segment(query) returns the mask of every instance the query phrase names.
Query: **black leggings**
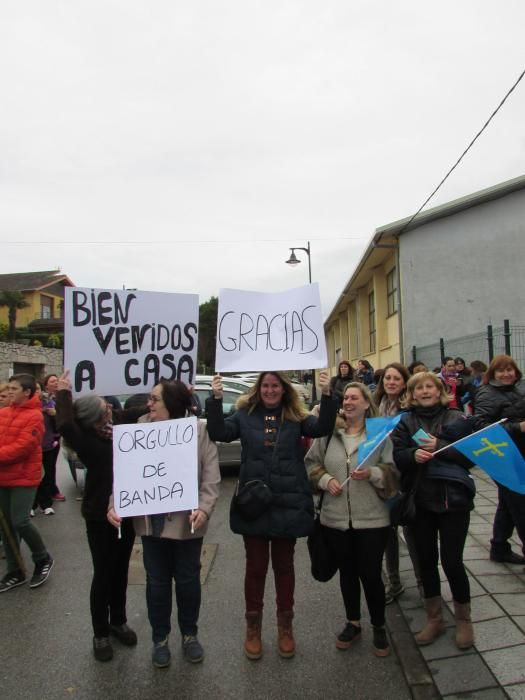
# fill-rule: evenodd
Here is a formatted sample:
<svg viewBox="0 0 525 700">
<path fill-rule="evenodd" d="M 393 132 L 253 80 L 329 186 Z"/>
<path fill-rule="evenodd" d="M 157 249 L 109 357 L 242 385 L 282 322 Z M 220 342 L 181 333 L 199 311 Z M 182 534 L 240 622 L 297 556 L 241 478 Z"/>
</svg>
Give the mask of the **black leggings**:
<svg viewBox="0 0 525 700">
<path fill-rule="evenodd" d="M 385 623 L 385 592 L 382 577 L 382 561 L 389 532 L 389 527 L 380 528 L 339 530 L 323 526 L 329 545 L 337 555 L 340 578 L 340 587 L 345 607 L 346 614 L 348 621 L 358 621 L 361 617 L 360 603 L 361 583 L 365 595 L 372 625 L 382 627 Z"/>
<path fill-rule="evenodd" d="M 432 598 L 441 595 L 440 579 L 438 565 L 440 556 L 443 568 L 451 589 L 454 600 L 459 603 L 470 603 L 470 589 L 468 577 L 463 562 L 463 551 L 470 521 L 470 511 L 437 513 L 426 510 L 418 506 L 416 510 L 416 518 L 412 528 L 417 552 L 421 569 L 421 576 L 424 590 L 425 598 Z M 440 545 L 438 550 L 438 535 Z"/>
</svg>

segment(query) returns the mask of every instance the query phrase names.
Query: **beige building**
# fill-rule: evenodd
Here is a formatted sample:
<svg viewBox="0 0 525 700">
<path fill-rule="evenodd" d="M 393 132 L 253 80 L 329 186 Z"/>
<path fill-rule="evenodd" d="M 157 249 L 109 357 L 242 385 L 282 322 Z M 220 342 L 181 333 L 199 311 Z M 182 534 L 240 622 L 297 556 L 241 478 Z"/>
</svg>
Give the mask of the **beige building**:
<svg viewBox="0 0 525 700">
<path fill-rule="evenodd" d="M 524 363 L 525 312 L 523 308 L 523 261 L 525 253 L 525 175 L 513 179 L 424 211 L 415 218 L 409 217 L 377 228 L 371 241 L 325 323 L 329 367 L 334 375 L 340 360 L 350 360 L 354 366 L 358 359 L 367 359 L 376 370 L 393 361 L 411 362 L 415 357 L 431 367 L 438 366 L 441 360 L 441 344 L 445 354 L 490 362 L 486 328 L 491 324 L 496 328 L 510 322 L 512 355 Z M 494 343 L 494 352 L 504 352 L 502 332 Z"/>
<path fill-rule="evenodd" d="M 328 358 L 332 373 L 336 373 L 338 363 L 343 359 L 348 360 L 355 366 L 358 359 L 367 359 L 374 368 L 382 367 L 389 362 L 398 361 L 400 357 L 397 247 L 395 238 L 387 236 L 376 242 L 376 237 L 370 244 L 327 319 L 325 325 Z"/>
</svg>

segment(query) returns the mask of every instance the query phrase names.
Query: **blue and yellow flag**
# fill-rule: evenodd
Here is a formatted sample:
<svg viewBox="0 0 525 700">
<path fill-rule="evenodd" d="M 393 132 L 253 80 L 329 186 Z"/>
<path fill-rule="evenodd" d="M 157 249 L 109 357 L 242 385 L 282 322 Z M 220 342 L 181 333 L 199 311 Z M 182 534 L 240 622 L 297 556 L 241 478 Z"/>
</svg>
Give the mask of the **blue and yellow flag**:
<svg viewBox="0 0 525 700">
<path fill-rule="evenodd" d="M 386 439 L 394 429 L 401 418 L 403 414 L 399 414 L 395 416 L 367 418 L 365 427 L 367 439 L 358 446 L 358 468 L 362 466 L 367 459 L 381 446 L 382 446 Z"/>
<path fill-rule="evenodd" d="M 484 429 L 453 444 L 453 446 L 475 464 L 481 468 L 496 481 L 510 489 L 525 495 L 525 461 L 509 434 L 498 423 Z"/>
</svg>

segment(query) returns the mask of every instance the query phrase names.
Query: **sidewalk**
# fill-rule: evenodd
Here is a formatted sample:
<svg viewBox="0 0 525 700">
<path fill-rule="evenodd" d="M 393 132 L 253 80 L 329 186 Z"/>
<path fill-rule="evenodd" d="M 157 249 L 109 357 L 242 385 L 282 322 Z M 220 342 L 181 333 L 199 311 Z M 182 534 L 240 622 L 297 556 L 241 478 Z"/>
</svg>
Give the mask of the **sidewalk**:
<svg viewBox="0 0 525 700">
<path fill-rule="evenodd" d="M 477 468 L 472 471 L 476 481 L 477 492 L 464 554 L 464 558 L 471 582 L 472 610 L 476 644 L 472 650 L 460 652 L 454 644 L 454 624 L 451 592 L 442 571 L 442 593 L 448 608 L 446 612 L 447 632 L 431 646 L 417 647 L 410 636 L 424 625 L 425 614 L 420 601 L 410 560 L 404 541 L 400 542 L 400 571 L 406 591 L 398 600 L 387 608 L 387 616 L 392 638 L 415 699 L 470 697 L 478 700 L 525 699 L 525 575 L 523 566 L 494 563 L 489 560 L 489 542 L 492 530 L 492 523 L 497 504 L 497 490 L 491 479 Z M 521 544 L 517 536 L 512 540 L 513 550 L 521 554 Z"/>
</svg>

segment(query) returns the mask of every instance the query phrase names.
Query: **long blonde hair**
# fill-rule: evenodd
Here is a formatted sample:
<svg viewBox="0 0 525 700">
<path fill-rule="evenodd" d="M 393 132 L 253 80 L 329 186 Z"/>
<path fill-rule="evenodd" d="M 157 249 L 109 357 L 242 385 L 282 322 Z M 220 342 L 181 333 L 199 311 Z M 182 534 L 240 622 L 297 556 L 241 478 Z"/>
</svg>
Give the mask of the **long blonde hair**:
<svg viewBox="0 0 525 700">
<path fill-rule="evenodd" d="M 245 409 L 249 413 L 253 412 L 257 405 L 262 404 L 260 393 L 262 383 L 266 375 L 272 375 L 276 377 L 280 383 L 283 389 L 283 395 L 281 400 L 283 411 L 283 419 L 298 422 L 302 421 L 308 414 L 306 407 L 302 405 L 300 397 L 286 376 L 280 372 L 276 371 L 265 371 L 260 373 L 255 384 L 250 389 L 247 393 L 243 395 L 236 401 L 236 409 Z"/>
</svg>

